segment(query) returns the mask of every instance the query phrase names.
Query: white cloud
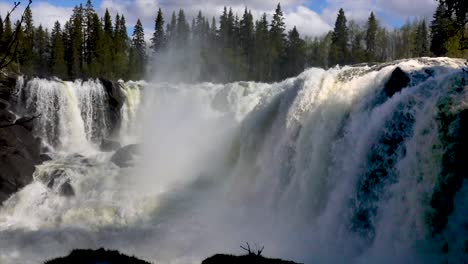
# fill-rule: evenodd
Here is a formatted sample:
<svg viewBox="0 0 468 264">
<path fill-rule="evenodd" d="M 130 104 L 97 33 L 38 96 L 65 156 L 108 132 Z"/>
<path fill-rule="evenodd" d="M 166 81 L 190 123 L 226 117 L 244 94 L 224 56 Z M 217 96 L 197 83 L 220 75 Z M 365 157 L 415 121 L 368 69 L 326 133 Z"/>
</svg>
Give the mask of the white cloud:
<svg viewBox="0 0 468 264">
<path fill-rule="evenodd" d="M 299 6 L 295 11 L 285 14 L 286 22 L 288 28 L 292 28 L 292 27 L 296 26 L 298 30 L 302 35 L 315 36 L 321 35 L 327 32 L 332 29 L 330 25 L 326 22 L 315 12 L 304 6 Z"/>
<path fill-rule="evenodd" d="M 36 26 L 42 25 L 44 27 L 48 28 L 52 28 L 56 20 L 58 21 L 63 25 L 69 18 L 72 13 L 72 8 L 70 8 L 55 6 L 47 2 L 40 1 L 38 2 L 33 2 L 31 7 L 33 15 L 33 21 Z M 11 19 L 13 23 L 18 20 L 23 12 L 26 5 L 22 3 L 11 15 Z M 6 14 L 13 6 L 11 3 L 0 2 L 0 14 L 4 17 Z"/>
<path fill-rule="evenodd" d="M 362 23 L 366 21 L 371 11 L 375 12 L 384 25 L 395 24 L 395 21 L 403 21 L 407 17 L 428 17 L 432 15 L 437 4 L 435 0 L 326 0 L 323 4 L 323 9 L 319 15 L 307 6 L 317 4 L 318 0 L 282 0 L 281 3 L 288 29 L 296 26 L 301 34 L 314 36 L 322 34 L 331 29 L 335 21 L 339 7 L 344 9 L 348 20 L 354 20 Z M 210 22 L 213 16 L 218 20 L 224 6 L 231 6 L 234 12 L 242 16 L 245 6 L 250 9 L 255 18 L 259 18 L 262 13 L 266 13 L 270 20 L 279 0 L 154 0 L 102 0 L 100 6 L 94 7 L 101 17 L 108 8 L 114 20 L 116 13 L 124 14 L 129 28 L 134 26 L 139 17 L 145 27 L 145 34 L 149 39 L 154 25 L 154 20 L 158 8 L 162 8 L 167 23 L 173 11 L 177 12 L 181 8 L 185 10 L 189 22 L 201 9 Z M 33 1 L 33 15 L 36 25 L 41 24 L 46 27 L 52 27 L 54 22 L 58 19 L 62 24 L 71 16 L 72 8 L 55 6 L 46 1 Z M 0 13 L 5 14 L 6 10 L 10 10 L 12 1 L 0 0 Z M 17 20 L 22 10 L 17 10 L 12 17 Z"/>
</svg>

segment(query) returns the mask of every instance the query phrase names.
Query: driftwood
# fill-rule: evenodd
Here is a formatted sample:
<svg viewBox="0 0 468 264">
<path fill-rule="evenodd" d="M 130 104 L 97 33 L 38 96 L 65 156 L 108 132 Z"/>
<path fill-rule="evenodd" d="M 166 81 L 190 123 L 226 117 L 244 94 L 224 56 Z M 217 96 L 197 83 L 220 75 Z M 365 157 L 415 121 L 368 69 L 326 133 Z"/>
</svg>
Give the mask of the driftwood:
<svg viewBox="0 0 468 264">
<path fill-rule="evenodd" d="M 32 121 L 40 117 L 42 115 L 40 114 L 38 115 L 36 115 L 30 118 L 22 120 L 19 122 L 14 122 L 16 123 L 0 126 L 0 128 L 2 128 L 11 127 L 16 125 L 20 125 L 31 122 Z"/>
</svg>

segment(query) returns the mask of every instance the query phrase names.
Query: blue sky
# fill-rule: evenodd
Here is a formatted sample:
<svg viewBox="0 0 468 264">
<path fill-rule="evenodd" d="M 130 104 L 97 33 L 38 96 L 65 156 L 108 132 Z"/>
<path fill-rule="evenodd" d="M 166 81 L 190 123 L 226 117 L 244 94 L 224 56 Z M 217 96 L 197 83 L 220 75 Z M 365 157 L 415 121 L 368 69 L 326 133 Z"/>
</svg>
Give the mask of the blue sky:
<svg viewBox="0 0 468 264">
<path fill-rule="evenodd" d="M 339 8 L 344 8 L 348 20 L 354 20 L 360 23 L 364 23 L 372 10 L 376 13 L 382 25 L 391 28 L 400 26 L 408 19 L 424 17 L 430 18 L 437 4 L 435 0 L 281 0 L 286 19 L 286 24 L 290 28 L 296 25 L 301 33 L 312 36 L 321 35 L 332 28 Z M 265 12 L 269 15 L 273 12 L 278 0 L 93 0 L 93 5 L 101 16 L 107 7 L 114 17 L 116 13 L 125 13 L 128 28 L 130 32 L 138 17 L 142 20 L 147 35 L 151 35 L 155 13 L 160 6 L 167 17 L 175 10 L 183 8 L 190 19 L 200 8 L 207 17 L 218 16 L 224 6 L 232 6 L 235 12 L 241 14 L 246 5 L 256 17 Z M 33 16 L 36 23 L 50 28 L 56 20 L 63 22 L 67 20 L 71 13 L 73 6 L 86 3 L 86 0 L 33 0 Z M 0 13 L 3 14 L 14 1 L 10 0 L 0 0 Z"/>
</svg>

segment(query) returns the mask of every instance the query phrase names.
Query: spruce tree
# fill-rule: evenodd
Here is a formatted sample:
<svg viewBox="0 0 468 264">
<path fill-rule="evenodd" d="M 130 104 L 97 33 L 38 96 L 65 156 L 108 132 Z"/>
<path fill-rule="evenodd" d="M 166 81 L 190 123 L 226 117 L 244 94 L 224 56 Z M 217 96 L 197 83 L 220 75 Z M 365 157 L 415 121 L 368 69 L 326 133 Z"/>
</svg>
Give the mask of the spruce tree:
<svg viewBox="0 0 468 264">
<path fill-rule="evenodd" d="M 240 45 L 242 52 L 246 59 L 246 63 L 248 68 L 247 71 L 247 79 L 253 79 L 254 77 L 253 73 L 254 69 L 254 53 L 255 45 L 254 24 L 253 17 L 250 11 L 247 11 L 247 8 L 245 8 L 243 16 L 240 22 L 240 28 L 239 37 Z"/>
<path fill-rule="evenodd" d="M 300 37 L 300 35 L 295 26 L 288 34 L 287 46 L 286 50 L 287 60 L 285 63 L 285 77 L 289 77 L 297 75 L 303 71 L 305 66 L 305 59 L 306 55 L 305 48 L 305 42 Z"/>
<path fill-rule="evenodd" d="M 139 18 L 134 28 L 134 31 L 132 35 L 132 49 L 130 55 L 130 68 L 132 72 L 131 78 L 141 79 L 144 73 L 145 57 L 145 51 L 146 47 L 144 37 L 144 32 L 142 24 Z"/>
<path fill-rule="evenodd" d="M 416 31 L 415 43 L 415 47 L 414 54 L 419 57 L 428 56 L 429 49 L 428 46 L 428 32 L 426 22 L 424 18 L 419 24 Z"/>
<path fill-rule="evenodd" d="M 376 57 L 376 43 L 377 33 L 379 28 L 378 23 L 375 17 L 373 12 L 371 12 L 370 16 L 369 16 L 367 24 L 366 39 L 366 53 L 367 61 L 371 61 L 369 62 L 375 61 Z"/>
<path fill-rule="evenodd" d="M 278 4 L 272 19 L 270 27 L 270 45 L 271 67 L 271 74 L 272 80 L 278 80 L 282 78 L 282 73 L 281 69 L 284 58 L 285 46 L 286 39 L 285 38 L 285 26 L 283 12 L 282 12 L 280 4 Z"/>
<path fill-rule="evenodd" d="M 177 48 L 181 48 L 185 46 L 186 45 L 189 38 L 190 31 L 188 22 L 187 22 L 185 14 L 183 9 L 180 9 L 178 15 L 177 19 L 176 32 L 176 44 L 175 44 Z"/>
<path fill-rule="evenodd" d="M 24 10 L 24 27 L 23 36 L 19 53 L 19 58 L 21 65 L 22 72 L 26 74 L 34 74 L 34 63 L 39 61 L 38 55 L 38 51 L 37 47 L 35 47 L 34 43 L 34 38 L 35 28 L 34 28 L 32 12 L 29 6 Z"/>
<path fill-rule="evenodd" d="M 72 78 L 79 78 L 83 77 L 83 64 L 84 60 L 83 55 L 84 55 L 83 50 L 84 45 L 83 32 L 83 9 L 81 5 L 74 8 L 73 13 L 70 24 L 71 26 L 71 39 L 70 46 L 71 50 L 70 59 L 70 74 Z"/>
<path fill-rule="evenodd" d="M 343 9 L 341 8 L 339 11 L 335 24 L 334 30 L 332 34 L 330 50 L 329 55 L 329 61 L 330 65 L 337 65 L 335 64 L 344 65 L 347 63 L 348 51 L 347 44 L 348 46 L 348 31 L 346 23 L 347 22 L 345 14 Z"/>
<path fill-rule="evenodd" d="M 440 2 L 434 15 L 434 18 L 431 24 L 431 38 L 430 51 L 436 56 L 444 56 L 447 52 L 447 44 L 449 37 L 448 30 L 451 26 L 451 22 L 449 18 L 448 11 L 443 2 Z"/>
<path fill-rule="evenodd" d="M 270 63 L 269 50 L 269 38 L 268 23 L 266 14 L 264 13 L 261 17 L 259 21 L 256 22 L 255 33 L 255 45 L 254 64 L 254 68 L 256 73 L 255 76 L 255 80 L 260 81 L 267 81 L 269 78 L 269 72 L 270 74 L 269 67 Z"/>
<path fill-rule="evenodd" d="M 66 66 L 65 57 L 64 59 L 65 52 L 63 43 L 63 39 L 61 27 L 60 22 L 56 21 L 53 29 L 51 35 L 51 53 L 49 65 L 51 74 L 60 78 L 66 78 L 67 71 Z"/>
<path fill-rule="evenodd" d="M 126 27 L 126 23 L 124 15 L 119 17 L 117 13 L 114 32 L 113 45 L 112 63 L 113 67 L 113 75 L 117 78 L 122 78 L 126 79 L 127 77 L 129 60 L 128 55 L 128 36 Z"/>
<path fill-rule="evenodd" d="M 157 53 L 161 51 L 165 45 L 164 21 L 163 14 L 161 8 L 159 8 L 155 21 L 155 30 L 153 34 L 153 36 L 151 40 L 151 49 L 152 47 L 154 53 Z"/>
<path fill-rule="evenodd" d="M 48 69 L 48 65 L 47 64 L 49 52 L 48 53 L 49 43 L 49 38 L 48 33 L 47 31 L 43 29 L 42 24 L 41 26 L 40 24 L 35 33 L 34 41 L 36 48 L 36 54 L 37 52 L 35 63 L 35 74 L 40 75 L 38 76 L 43 76 L 48 74 L 47 69 Z"/>
<path fill-rule="evenodd" d="M 94 24 L 94 15 L 96 14 L 91 0 L 87 0 L 84 11 L 84 18 L 83 16 L 84 22 L 83 34 L 84 40 L 84 58 L 87 65 L 89 68 L 89 65 L 93 63 L 92 58 L 93 58 L 92 54 L 92 50 L 94 49 L 91 42 L 93 37 L 91 35 L 96 32 L 92 32 L 97 30 Z"/>
</svg>

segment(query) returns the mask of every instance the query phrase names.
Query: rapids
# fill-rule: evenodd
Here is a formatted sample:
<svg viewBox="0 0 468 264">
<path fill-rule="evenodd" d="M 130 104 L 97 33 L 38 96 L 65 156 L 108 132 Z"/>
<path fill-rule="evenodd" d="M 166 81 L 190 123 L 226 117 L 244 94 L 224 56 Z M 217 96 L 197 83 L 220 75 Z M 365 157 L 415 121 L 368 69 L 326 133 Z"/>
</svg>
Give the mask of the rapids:
<svg viewBox="0 0 468 264">
<path fill-rule="evenodd" d="M 202 83 L 198 84 L 129 82 L 121 84 L 126 97 L 118 133 L 111 132 L 104 88 L 98 80 L 68 82 L 41 79 L 19 80 L 19 109 L 41 115 L 35 126 L 35 133 L 41 138 L 52 159 L 36 168 L 35 181 L 15 194 L 0 207 L 0 263 L 35 263 L 66 254 L 72 249 L 107 247 L 157 263 L 197 263 L 215 253 L 243 253 L 238 246 L 247 242 L 265 245 L 264 255 L 308 263 L 460 263 L 468 260 L 468 188 L 466 163 L 468 158 L 468 91 L 464 61 L 445 58 L 421 58 L 371 66 L 338 67 L 326 70 L 311 67 L 297 77 L 273 84 L 243 82 L 224 84 Z M 120 168 L 109 161 L 112 154 L 99 151 L 99 142 L 109 137 L 125 144 L 139 143 L 140 149 L 134 168 Z M 390 97 L 384 91 L 385 84 L 398 66 L 411 78 L 408 87 Z M 46 183 L 57 169 L 66 175 L 60 180 L 73 186 L 74 196 L 63 196 L 55 183 L 48 187 Z"/>
</svg>

